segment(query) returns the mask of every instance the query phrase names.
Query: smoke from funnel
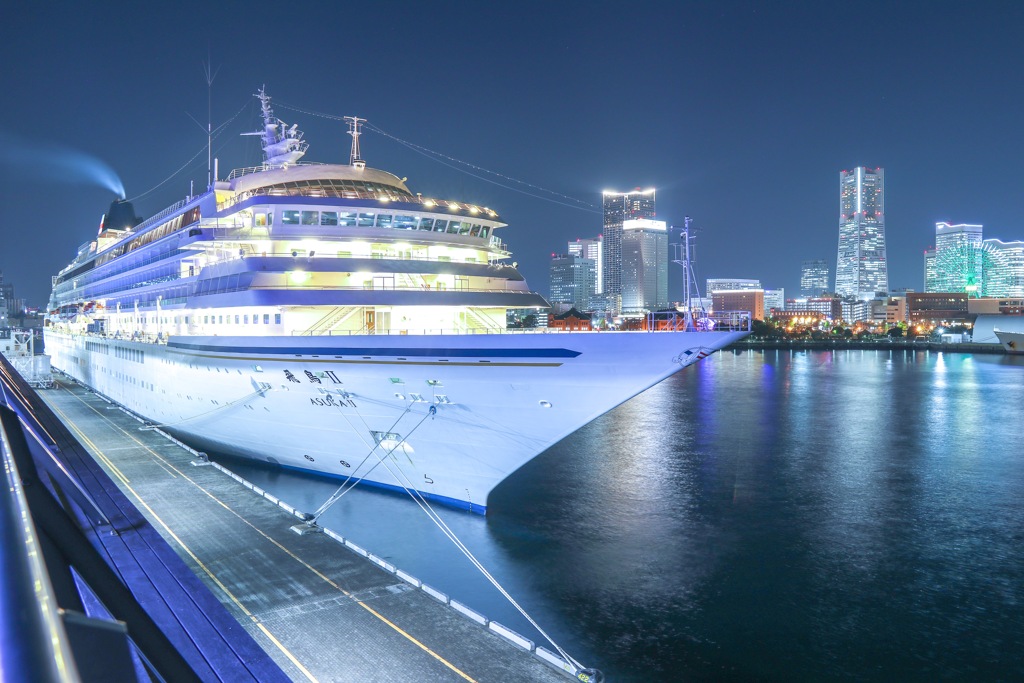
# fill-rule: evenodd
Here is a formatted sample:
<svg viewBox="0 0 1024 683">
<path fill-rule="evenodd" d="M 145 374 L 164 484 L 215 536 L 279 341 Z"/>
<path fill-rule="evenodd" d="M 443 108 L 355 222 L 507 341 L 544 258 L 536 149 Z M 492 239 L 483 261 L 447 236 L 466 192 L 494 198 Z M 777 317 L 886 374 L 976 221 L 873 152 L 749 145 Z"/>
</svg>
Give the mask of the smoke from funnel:
<svg viewBox="0 0 1024 683">
<path fill-rule="evenodd" d="M 50 143 L 38 144 L 0 132 L 0 164 L 17 172 L 16 177 L 27 179 L 44 181 L 48 183 L 61 182 L 72 184 L 94 185 L 105 188 L 113 192 L 122 200 L 126 197 L 123 184 L 115 171 L 103 161 L 85 152 L 63 147 Z"/>
</svg>

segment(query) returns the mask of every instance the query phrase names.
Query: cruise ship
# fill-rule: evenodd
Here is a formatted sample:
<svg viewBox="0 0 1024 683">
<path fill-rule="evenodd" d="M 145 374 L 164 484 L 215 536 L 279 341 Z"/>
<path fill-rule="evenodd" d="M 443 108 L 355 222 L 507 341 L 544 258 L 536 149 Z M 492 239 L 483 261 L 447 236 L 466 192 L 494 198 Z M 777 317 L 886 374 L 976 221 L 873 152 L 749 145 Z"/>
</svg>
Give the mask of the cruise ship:
<svg viewBox="0 0 1024 683">
<path fill-rule="evenodd" d="M 263 164 L 214 177 L 208 191 L 188 198 L 143 221 L 128 201 L 115 200 L 96 234 L 54 278 L 44 337 L 52 366 L 195 447 L 423 495 L 446 504 L 485 513 L 490 491 L 515 470 L 567 435 L 667 377 L 749 333 L 749 314 L 737 313 L 694 321 L 688 314 L 647 320 L 640 330 L 563 332 L 513 329 L 505 324 L 508 309 L 547 309 L 547 301 L 527 286 L 499 232 L 507 228 L 493 209 L 412 192 L 403 178 L 367 166 L 360 153 L 361 118 L 346 116 L 353 147 L 347 164 L 301 162 L 309 144 L 295 125 L 287 125 L 274 115 L 269 96 L 261 89 Z M 630 453 L 594 453 L 625 463 Z"/>
</svg>

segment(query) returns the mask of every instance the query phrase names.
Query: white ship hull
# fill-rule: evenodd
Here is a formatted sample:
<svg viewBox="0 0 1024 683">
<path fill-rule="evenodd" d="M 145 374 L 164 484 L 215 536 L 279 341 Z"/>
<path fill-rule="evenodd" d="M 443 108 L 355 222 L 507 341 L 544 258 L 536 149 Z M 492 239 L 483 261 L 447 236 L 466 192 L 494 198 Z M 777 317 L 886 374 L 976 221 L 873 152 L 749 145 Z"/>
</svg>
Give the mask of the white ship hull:
<svg viewBox="0 0 1024 683">
<path fill-rule="evenodd" d="M 199 448 L 396 488 L 408 487 L 448 504 L 484 513 L 491 490 L 526 462 L 567 435 L 696 360 L 744 336 L 746 332 L 590 332 L 537 334 L 279 337 L 173 337 L 163 345 L 46 330 L 46 346 L 54 367 Z M 594 457 L 621 458 L 629 454 L 595 452 Z"/>
<path fill-rule="evenodd" d="M 1007 352 L 1013 354 L 1024 354 L 1024 332 L 1015 332 L 999 330 L 994 330 L 994 334 Z"/>
</svg>

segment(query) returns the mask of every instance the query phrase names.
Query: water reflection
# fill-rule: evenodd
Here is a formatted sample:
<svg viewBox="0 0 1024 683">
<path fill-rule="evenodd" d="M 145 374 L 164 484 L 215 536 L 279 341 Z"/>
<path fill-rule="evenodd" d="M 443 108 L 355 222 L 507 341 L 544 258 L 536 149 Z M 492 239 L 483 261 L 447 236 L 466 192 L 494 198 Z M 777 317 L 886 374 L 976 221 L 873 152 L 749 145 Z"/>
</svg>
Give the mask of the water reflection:
<svg viewBox="0 0 1024 683">
<path fill-rule="evenodd" d="M 1024 362 L 1020 359 L 922 352 L 742 352 L 719 353 L 625 404 L 539 456 L 493 493 L 488 518 L 445 510 L 446 521 L 569 653 L 622 681 L 677 680 L 842 680 L 1023 679 L 1024 621 L 1018 618 L 1024 596 L 1024 446 L 1018 436 L 1024 402 Z M 540 639 L 446 542 L 412 503 L 395 495 L 356 489 L 325 517 L 325 524 L 491 617 L 535 639 Z M 296 474 L 239 467 L 256 483 L 303 509 L 314 509 L 336 485 Z"/>
</svg>

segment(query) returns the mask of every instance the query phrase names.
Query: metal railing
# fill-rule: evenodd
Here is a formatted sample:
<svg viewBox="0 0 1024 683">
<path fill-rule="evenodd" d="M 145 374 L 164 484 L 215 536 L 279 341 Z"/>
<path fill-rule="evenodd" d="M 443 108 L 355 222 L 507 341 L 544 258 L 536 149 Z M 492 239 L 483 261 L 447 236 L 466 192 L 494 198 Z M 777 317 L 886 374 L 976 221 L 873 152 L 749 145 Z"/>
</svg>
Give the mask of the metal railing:
<svg viewBox="0 0 1024 683">
<path fill-rule="evenodd" d="M 0 552 L 4 558 L 4 570 L 0 574 L 0 661 L 3 665 L 0 674 L 5 682 L 14 680 L 49 682 L 81 680 L 75 665 L 70 642 L 58 610 L 58 604 L 43 559 L 42 548 L 30 512 L 6 427 L 10 420 L 4 420 L 0 425 L 0 458 L 3 464 L 4 478 L 0 492 Z M 13 415 L 7 407 L 0 407 L 0 411 Z"/>
<path fill-rule="evenodd" d="M 695 312 L 688 316 L 682 312 L 667 311 L 648 313 L 645 319 L 646 329 L 653 331 L 705 331 L 710 332 L 741 331 L 750 332 L 752 323 L 752 317 L 749 311 L 725 311 L 718 313 Z"/>
<path fill-rule="evenodd" d="M 0 454 L 5 477 L 0 494 L 0 550 L 4 558 L 4 570 L 0 575 L 0 680 L 4 683 L 17 681 L 70 682 L 104 679 L 129 681 L 144 680 L 199 681 L 196 671 L 160 628 L 110 562 L 110 556 L 93 544 L 100 524 L 109 530 L 112 523 L 55 454 L 62 450 L 36 411 L 46 410 L 32 404 L 31 392 L 6 360 L 0 356 Z M 30 434 L 53 463 L 37 463 L 28 441 Z M 103 647 L 103 656 L 97 658 L 80 656 L 89 648 Z M 44 553 L 41 541 L 43 537 L 60 552 Z M 59 442 L 74 450 L 68 443 L 65 432 Z M 75 515 L 70 500 L 74 501 L 81 513 Z M 92 596 L 83 601 L 84 585 Z M 37 431 L 47 436 L 40 440 Z"/>
</svg>

